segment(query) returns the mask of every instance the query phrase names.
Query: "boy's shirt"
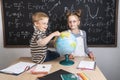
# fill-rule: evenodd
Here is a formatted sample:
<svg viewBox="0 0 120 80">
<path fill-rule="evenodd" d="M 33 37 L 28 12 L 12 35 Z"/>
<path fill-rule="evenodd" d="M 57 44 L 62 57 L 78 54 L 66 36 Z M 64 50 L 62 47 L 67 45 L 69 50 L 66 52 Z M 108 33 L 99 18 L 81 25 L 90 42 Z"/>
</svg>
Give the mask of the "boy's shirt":
<svg viewBox="0 0 120 80">
<path fill-rule="evenodd" d="M 37 63 L 40 62 L 38 63 L 43 63 L 46 57 L 47 48 L 47 44 L 46 46 L 41 46 L 37 44 L 37 42 L 38 40 L 46 37 L 46 33 L 36 29 L 35 30 L 31 39 L 30 46 L 31 48 L 32 60 Z"/>
</svg>

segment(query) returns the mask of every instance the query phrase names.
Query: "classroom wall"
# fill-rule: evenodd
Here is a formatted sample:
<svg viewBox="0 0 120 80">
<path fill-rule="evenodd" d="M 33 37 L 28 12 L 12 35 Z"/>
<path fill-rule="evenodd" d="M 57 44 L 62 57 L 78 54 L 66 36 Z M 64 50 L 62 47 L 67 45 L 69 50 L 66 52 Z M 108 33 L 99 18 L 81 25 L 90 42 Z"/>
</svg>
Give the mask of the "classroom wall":
<svg viewBox="0 0 120 80">
<path fill-rule="evenodd" d="M 119 72 L 120 66 L 119 60 L 120 54 L 120 6 L 119 4 L 118 17 L 118 38 L 117 47 L 106 47 L 108 48 L 102 47 L 90 47 L 90 48 L 94 53 L 96 57 L 96 61 L 98 66 L 101 70 L 108 80 L 120 80 L 120 70 Z M 30 49 L 28 48 L 4 48 L 3 43 L 4 45 L 3 36 L 4 36 L 3 33 L 2 17 L 1 6 L 1 0 L 0 1 L 0 37 L 1 35 L 0 42 L 0 69 L 4 68 L 11 64 L 13 62 L 20 57 L 27 56 L 31 56 L 30 51 Z M 119 2 L 120 4 L 120 1 Z"/>
</svg>

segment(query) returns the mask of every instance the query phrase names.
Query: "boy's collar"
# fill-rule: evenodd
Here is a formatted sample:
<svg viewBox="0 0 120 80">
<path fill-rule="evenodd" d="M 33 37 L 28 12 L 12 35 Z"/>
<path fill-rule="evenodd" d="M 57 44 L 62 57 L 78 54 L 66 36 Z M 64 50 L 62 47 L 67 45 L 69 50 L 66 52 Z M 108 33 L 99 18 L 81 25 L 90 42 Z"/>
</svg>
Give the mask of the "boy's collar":
<svg viewBox="0 0 120 80">
<path fill-rule="evenodd" d="M 35 31 L 42 32 L 43 33 L 47 33 L 44 31 L 42 31 L 35 27 L 37 26 L 34 26 L 34 27 Z"/>
</svg>

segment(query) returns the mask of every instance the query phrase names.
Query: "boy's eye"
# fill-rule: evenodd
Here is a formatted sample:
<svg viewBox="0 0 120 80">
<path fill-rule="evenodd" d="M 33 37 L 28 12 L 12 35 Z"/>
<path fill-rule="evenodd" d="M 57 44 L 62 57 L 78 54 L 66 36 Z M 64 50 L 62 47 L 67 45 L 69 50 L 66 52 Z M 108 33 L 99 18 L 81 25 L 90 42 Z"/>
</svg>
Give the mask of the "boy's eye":
<svg viewBox="0 0 120 80">
<path fill-rule="evenodd" d="M 43 23 L 41 24 L 48 25 L 48 23 L 47 23 Z"/>
</svg>

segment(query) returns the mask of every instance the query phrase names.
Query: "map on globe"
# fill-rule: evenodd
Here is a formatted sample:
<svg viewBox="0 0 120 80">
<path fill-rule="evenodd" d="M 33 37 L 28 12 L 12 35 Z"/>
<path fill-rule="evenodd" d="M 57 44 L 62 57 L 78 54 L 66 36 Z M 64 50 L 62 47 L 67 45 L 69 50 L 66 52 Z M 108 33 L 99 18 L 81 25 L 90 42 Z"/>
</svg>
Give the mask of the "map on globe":
<svg viewBox="0 0 120 80">
<path fill-rule="evenodd" d="M 55 45 L 56 51 L 60 54 L 64 55 L 67 54 L 71 54 L 73 51 L 74 53 L 74 51 L 76 47 L 76 40 L 75 36 L 71 33 L 66 31 L 63 32 L 62 31 L 60 35 L 57 39 Z"/>
</svg>

